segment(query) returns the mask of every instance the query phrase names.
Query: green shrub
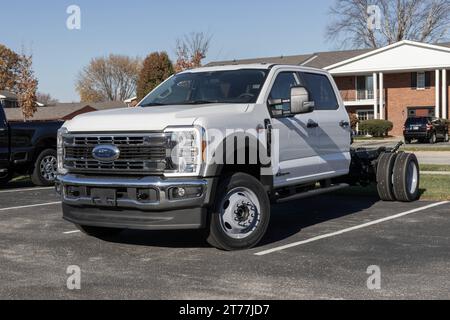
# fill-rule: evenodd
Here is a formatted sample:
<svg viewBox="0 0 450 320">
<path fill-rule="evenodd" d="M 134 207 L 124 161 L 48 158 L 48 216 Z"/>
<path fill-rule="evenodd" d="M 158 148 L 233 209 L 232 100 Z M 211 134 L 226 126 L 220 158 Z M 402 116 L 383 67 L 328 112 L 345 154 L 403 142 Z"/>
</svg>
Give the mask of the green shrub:
<svg viewBox="0 0 450 320">
<path fill-rule="evenodd" d="M 368 132 L 371 135 L 375 137 L 380 137 L 387 136 L 389 132 L 393 129 L 393 123 L 389 121 L 385 120 L 368 120 L 366 121 L 362 121 L 359 125 L 359 130 Z"/>
</svg>

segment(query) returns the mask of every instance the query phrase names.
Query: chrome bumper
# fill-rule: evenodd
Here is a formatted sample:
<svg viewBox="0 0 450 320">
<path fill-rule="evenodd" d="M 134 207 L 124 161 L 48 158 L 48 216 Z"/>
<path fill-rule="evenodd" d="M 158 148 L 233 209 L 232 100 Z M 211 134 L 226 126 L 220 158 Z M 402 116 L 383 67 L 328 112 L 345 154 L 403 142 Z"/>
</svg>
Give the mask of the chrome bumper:
<svg viewBox="0 0 450 320">
<path fill-rule="evenodd" d="M 72 206 L 84 206 L 114 208 L 120 208 L 135 209 L 145 211 L 164 211 L 185 209 L 205 206 L 205 202 L 209 201 L 208 180 L 200 179 L 164 179 L 160 177 L 137 177 L 133 178 L 111 177 L 92 177 L 70 174 L 57 177 L 56 188 L 57 192 L 61 195 L 63 203 Z M 107 189 L 116 194 L 110 203 L 96 199 L 91 190 Z M 193 190 L 198 191 L 198 193 L 174 199 L 171 194 L 177 188 L 182 188 L 185 190 Z M 151 195 L 146 199 L 139 199 L 138 192 L 147 192 Z"/>
</svg>

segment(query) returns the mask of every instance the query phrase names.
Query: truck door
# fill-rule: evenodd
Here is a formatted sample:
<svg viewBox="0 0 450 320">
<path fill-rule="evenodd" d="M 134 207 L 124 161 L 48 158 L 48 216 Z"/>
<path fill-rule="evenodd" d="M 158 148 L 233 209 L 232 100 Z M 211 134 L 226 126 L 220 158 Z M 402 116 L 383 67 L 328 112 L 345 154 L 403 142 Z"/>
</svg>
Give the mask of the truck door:
<svg viewBox="0 0 450 320">
<path fill-rule="evenodd" d="M 317 119 L 318 126 L 317 131 L 319 142 L 319 154 L 322 161 L 319 162 L 320 170 L 330 176 L 340 176 L 349 172 L 350 162 L 351 132 L 349 116 L 344 106 L 339 103 L 340 99 L 336 96 L 335 89 L 332 84 L 331 80 L 327 74 L 302 72 L 301 77 L 311 96 L 311 100 L 315 101 L 315 115 Z"/>
<path fill-rule="evenodd" d="M 283 115 L 283 111 L 287 112 L 290 108 L 290 97 L 291 87 L 296 86 L 300 84 L 300 79 L 297 72 L 287 71 L 282 71 L 277 74 L 270 90 L 269 99 L 273 100 L 278 99 L 287 100 L 287 102 L 277 105 L 270 106 L 271 120 L 274 134 L 276 130 L 280 140 L 272 142 L 279 145 L 279 151 L 278 160 L 273 157 L 277 155 L 272 155 L 272 160 L 275 175 L 274 182 L 275 187 L 280 187 L 298 184 L 315 180 L 318 173 L 317 166 L 317 162 L 319 159 L 317 128 L 315 127 L 316 121 L 314 113 L 297 115 L 295 116 Z"/>
<path fill-rule="evenodd" d="M 5 115 L 2 107 L 0 103 L 0 177 L 5 174 L 5 170 L 8 168 L 9 164 L 9 140 L 8 127 Z"/>
</svg>

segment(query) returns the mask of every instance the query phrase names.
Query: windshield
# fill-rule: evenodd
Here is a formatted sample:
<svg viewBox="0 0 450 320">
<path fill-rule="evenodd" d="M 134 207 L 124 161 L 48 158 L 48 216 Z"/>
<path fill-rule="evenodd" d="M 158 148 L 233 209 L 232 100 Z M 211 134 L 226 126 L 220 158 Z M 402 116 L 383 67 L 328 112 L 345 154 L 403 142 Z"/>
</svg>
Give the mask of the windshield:
<svg viewBox="0 0 450 320">
<path fill-rule="evenodd" d="M 267 76 L 268 70 L 242 70 L 188 73 L 179 74 L 172 77 L 148 95 L 140 104 L 141 107 L 168 105 L 187 105 L 217 103 L 255 103 L 258 97 Z"/>
<path fill-rule="evenodd" d="M 419 118 L 408 118 L 406 122 L 406 125 L 425 125 L 431 122 L 431 118 L 421 117 L 417 117 Z"/>
</svg>

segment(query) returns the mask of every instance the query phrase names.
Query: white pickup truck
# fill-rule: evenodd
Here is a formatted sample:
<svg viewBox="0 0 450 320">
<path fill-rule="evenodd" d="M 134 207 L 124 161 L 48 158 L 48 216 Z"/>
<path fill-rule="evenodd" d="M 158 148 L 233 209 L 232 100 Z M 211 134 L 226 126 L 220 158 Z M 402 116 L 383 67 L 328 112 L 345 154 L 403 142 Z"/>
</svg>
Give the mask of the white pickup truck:
<svg viewBox="0 0 450 320">
<path fill-rule="evenodd" d="M 351 132 L 348 115 L 333 78 L 323 70 L 284 65 L 254 64 L 202 68 L 176 74 L 157 87 L 134 108 L 104 111 L 81 115 L 64 124 L 58 135 L 58 182 L 56 187 L 63 200 L 63 216 L 89 235 L 100 237 L 114 235 L 125 229 L 161 230 L 178 229 L 205 229 L 209 244 L 224 250 L 246 249 L 257 245 L 264 235 L 269 225 L 271 204 L 295 200 L 337 190 L 351 185 L 377 183 L 380 199 L 387 201 L 413 201 L 418 198 L 420 177 L 417 159 L 413 154 L 398 152 L 398 148 L 370 150 L 351 148 Z"/>
</svg>

